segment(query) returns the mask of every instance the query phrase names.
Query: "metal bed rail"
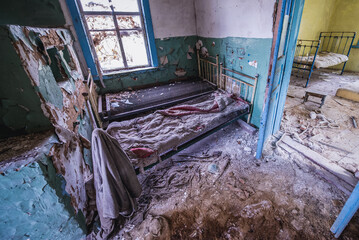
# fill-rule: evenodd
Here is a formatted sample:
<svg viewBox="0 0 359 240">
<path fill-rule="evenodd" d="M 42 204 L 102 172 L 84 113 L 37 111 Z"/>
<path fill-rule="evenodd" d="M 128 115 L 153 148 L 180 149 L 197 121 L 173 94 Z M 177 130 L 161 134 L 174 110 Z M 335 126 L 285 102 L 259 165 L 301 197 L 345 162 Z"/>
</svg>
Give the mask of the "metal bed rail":
<svg viewBox="0 0 359 240">
<path fill-rule="evenodd" d="M 248 115 L 247 122 L 249 122 L 252 114 L 253 106 L 258 78 L 259 75 L 254 76 L 254 77 L 231 69 L 225 68 L 221 62 L 219 65 L 219 57 L 217 54 L 216 57 L 208 56 L 205 58 L 200 57 L 199 51 L 197 50 L 198 67 L 199 75 L 201 78 L 206 80 L 214 84 L 219 88 L 227 92 L 235 95 L 250 103 L 250 111 Z M 210 61 L 210 59 L 215 60 L 215 62 Z"/>
<path fill-rule="evenodd" d="M 307 80 L 305 87 L 307 87 L 312 73 L 314 69 L 314 64 L 321 42 L 320 40 L 308 40 L 298 39 L 297 44 L 295 52 L 295 56 L 293 62 L 292 71 L 292 75 L 296 76 L 297 77 L 306 78 Z M 312 58 L 309 57 L 312 56 Z"/>
<path fill-rule="evenodd" d="M 219 56 L 217 53 L 216 57 L 209 56 L 206 58 L 201 58 L 199 52 L 199 50 L 197 50 L 198 67 L 199 75 L 200 78 L 205 79 L 210 82 L 218 86 L 219 72 Z M 215 62 L 211 62 L 209 59 L 215 60 Z"/>
<path fill-rule="evenodd" d="M 319 38 L 321 42 L 321 46 L 320 47 L 319 52 L 329 52 L 341 54 L 345 55 L 349 57 L 350 52 L 353 45 L 354 40 L 356 36 L 356 32 L 321 32 Z M 344 62 L 341 74 L 343 74 L 346 64 L 346 62 Z"/>
</svg>

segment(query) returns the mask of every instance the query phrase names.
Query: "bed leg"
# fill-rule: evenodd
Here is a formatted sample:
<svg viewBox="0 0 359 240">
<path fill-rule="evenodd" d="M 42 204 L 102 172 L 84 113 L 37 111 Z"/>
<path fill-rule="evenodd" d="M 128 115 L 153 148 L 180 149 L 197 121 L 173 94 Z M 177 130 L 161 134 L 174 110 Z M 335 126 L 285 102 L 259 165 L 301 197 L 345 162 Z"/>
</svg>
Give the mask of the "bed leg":
<svg viewBox="0 0 359 240">
<path fill-rule="evenodd" d="M 341 72 L 340 75 L 343 75 L 344 70 L 347 62 L 345 62 Z"/>
</svg>

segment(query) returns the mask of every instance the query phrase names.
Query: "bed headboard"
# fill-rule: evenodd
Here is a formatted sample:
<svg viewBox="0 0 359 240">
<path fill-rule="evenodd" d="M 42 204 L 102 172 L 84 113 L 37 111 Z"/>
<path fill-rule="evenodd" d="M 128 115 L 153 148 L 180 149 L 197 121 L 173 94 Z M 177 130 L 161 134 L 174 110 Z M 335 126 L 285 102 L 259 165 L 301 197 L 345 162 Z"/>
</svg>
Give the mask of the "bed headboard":
<svg viewBox="0 0 359 240">
<path fill-rule="evenodd" d="M 197 49 L 198 69 L 199 73 L 199 77 L 210 82 L 214 84 L 219 88 L 240 97 L 246 101 L 251 105 L 250 113 L 248 117 L 249 122 L 252 113 L 257 83 L 258 75 L 254 76 L 250 76 L 246 74 L 230 69 L 224 67 L 222 63 L 219 65 L 219 57 L 217 54 L 216 57 L 208 56 L 204 58 L 200 56 L 199 51 Z"/>
<path fill-rule="evenodd" d="M 94 128 L 98 127 L 101 128 L 103 127 L 101 118 L 99 114 L 99 108 L 101 108 L 101 103 L 102 105 L 101 98 L 97 93 L 96 90 L 97 86 L 94 82 L 90 69 L 88 69 L 88 76 L 87 81 L 84 81 L 86 88 L 86 92 L 82 94 L 85 97 L 86 101 L 86 106 L 88 111 L 90 115 L 90 119 Z"/>
<path fill-rule="evenodd" d="M 352 47 L 354 40 L 356 36 L 356 32 L 321 32 L 319 38 L 319 39 L 321 43 L 320 47 L 319 52 L 330 52 L 342 54 L 348 56 Z"/>
</svg>

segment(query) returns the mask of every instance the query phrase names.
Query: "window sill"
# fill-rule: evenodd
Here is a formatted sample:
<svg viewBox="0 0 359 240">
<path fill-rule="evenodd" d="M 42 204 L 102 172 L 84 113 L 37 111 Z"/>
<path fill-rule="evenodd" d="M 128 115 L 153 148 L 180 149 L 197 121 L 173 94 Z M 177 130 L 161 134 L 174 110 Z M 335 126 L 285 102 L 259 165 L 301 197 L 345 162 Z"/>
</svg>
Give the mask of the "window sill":
<svg viewBox="0 0 359 240">
<path fill-rule="evenodd" d="M 119 75 L 125 75 L 133 73 L 140 73 L 149 71 L 153 71 L 159 69 L 159 67 L 145 67 L 143 68 L 132 69 L 126 70 L 115 71 L 104 73 L 103 74 L 103 78 L 106 79 L 112 78 Z"/>
</svg>

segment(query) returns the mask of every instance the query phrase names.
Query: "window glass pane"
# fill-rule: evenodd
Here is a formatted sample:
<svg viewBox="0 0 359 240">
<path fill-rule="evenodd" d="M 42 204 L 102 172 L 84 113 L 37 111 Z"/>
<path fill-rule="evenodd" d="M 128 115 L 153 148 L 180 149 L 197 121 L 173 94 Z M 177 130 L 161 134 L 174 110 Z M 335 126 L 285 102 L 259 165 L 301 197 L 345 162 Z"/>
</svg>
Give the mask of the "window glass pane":
<svg viewBox="0 0 359 240">
<path fill-rule="evenodd" d="M 141 28 L 141 21 L 140 16 L 127 16 L 121 15 L 123 16 L 117 16 L 117 20 L 119 28 L 122 29 L 128 29 Z"/>
<path fill-rule="evenodd" d="M 98 16 L 87 15 L 85 18 L 88 25 L 89 30 L 96 30 L 107 29 L 111 29 L 115 30 L 115 28 L 112 16 L 105 16 L 107 15 Z"/>
<path fill-rule="evenodd" d="M 90 33 L 93 40 L 97 55 L 100 64 L 102 69 L 105 70 L 109 70 L 118 68 L 122 68 L 124 67 L 118 40 L 115 31 L 103 31 L 99 32 L 92 32 Z"/>
<path fill-rule="evenodd" d="M 110 5 L 108 0 L 80 0 L 82 7 L 84 11 L 111 11 Z"/>
<path fill-rule="evenodd" d="M 114 7 L 114 11 L 123 12 L 139 12 L 139 9 L 137 0 L 112 0 L 112 3 L 111 3 Z"/>
<path fill-rule="evenodd" d="M 125 31 L 121 33 L 121 37 L 123 44 L 127 61 L 128 66 L 131 67 L 140 66 L 144 66 L 148 65 L 148 61 L 145 42 L 144 41 L 144 37 L 142 32 L 140 31 Z"/>
</svg>

